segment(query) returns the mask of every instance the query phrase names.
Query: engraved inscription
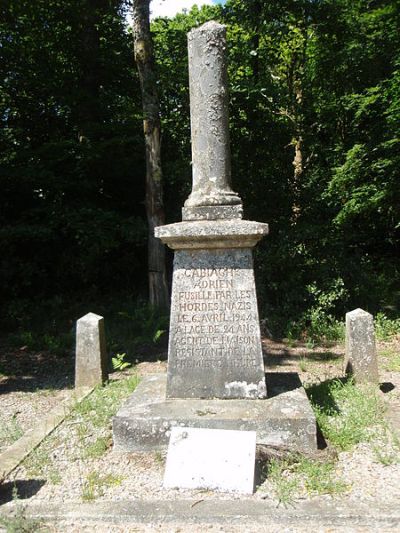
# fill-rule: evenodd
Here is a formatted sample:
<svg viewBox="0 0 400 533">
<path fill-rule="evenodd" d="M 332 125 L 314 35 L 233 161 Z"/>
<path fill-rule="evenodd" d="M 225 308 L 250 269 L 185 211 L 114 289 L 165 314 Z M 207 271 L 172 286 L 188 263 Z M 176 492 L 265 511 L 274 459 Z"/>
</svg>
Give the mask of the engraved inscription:
<svg viewBox="0 0 400 533">
<path fill-rule="evenodd" d="M 171 337 L 173 341 L 174 363 L 178 369 L 213 368 L 258 368 L 260 364 L 258 315 L 256 307 L 254 289 L 243 287 L 242 269 L 238 268 L 183 268 L 175 270 L 176 281 L 179 287 L 175 294 L 173 303 L 175 320 L 171 328 Z"/>
</svg>

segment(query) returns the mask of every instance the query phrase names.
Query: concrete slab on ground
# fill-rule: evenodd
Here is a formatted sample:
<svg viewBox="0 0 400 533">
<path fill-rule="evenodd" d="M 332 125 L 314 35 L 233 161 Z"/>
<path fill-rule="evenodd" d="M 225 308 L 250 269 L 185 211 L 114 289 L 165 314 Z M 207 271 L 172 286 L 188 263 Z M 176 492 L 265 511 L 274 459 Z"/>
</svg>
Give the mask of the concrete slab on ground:
<svg viewBox="0 0 400 533">
<path fill-rule="evenodd" d="M 149 525 L 166 526 L 191 524 L 212 525 L 243 526 L 247 532 L 253 526 L 262 530 L 281 531 L 285 528 L 291 528 L 295 531 L 319 531 L 327 527 L 344 527 L 346 531 L 352 531 L 355 526 L 363 531 L 383 531 L 389 529 L 397 530 L 400 523 L 400 510 L 397 506 L 381 504 L 376 506 L 366 502 L 340 502 L 334 499 L 303 501 L 289 507 L 276 506 L 276 502 L 265 500 L 252 501 L 247 499 L 221 500 L 204 500 L 198 499 L 166 501 L 154 500 L 145 501 L 139 500 L 96 502 L 85 504 L 64 502 L 56 503 L 40 503 L 24 505 L 24 516 L 50 522 L 72 521 L 75 525 L 96 524 L 96 529 L 105 523 L 129 526 L 145 524 Z M 3 506 L 0 516 L 12 516 L 20 502 L 11 502 Z"/>
<path fill-rule="evenodd" d="M 268 373 L 266 377 L 270 398 L 257 400 L 195 399 L 166 399 L 166 374 L 147 375 L 113 419 L 114 451 L 144 451 L 165 449 L 167 447 L 171 428 L 176 426 L 200 428 L 242 430 L 240 431 L 257 431 L 257 444 L 288 448 L 305 453 L 315 451 L 317 447 L 316 430 L 316 420 L 308 398 L 296 373 Z"/>
</svg>

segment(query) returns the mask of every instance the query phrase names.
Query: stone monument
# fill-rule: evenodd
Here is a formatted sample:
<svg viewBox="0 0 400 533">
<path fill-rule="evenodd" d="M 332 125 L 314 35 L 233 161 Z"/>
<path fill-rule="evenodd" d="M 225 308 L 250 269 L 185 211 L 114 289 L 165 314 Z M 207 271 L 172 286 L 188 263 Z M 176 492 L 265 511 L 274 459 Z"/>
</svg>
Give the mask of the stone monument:
<svg viewBox="0 0 400 533">
<path fill-rule="evenodd" d="M 268 231 L 268 224 L 242 220 L 242 199 L 231 189 L 225 27 L 212 20 L 188 34 L 193 180 L 192 191 L 182 211 L 182 222 L 155 228 L 155 235 L 175 251 L 173 275 L 167 379 L 163 375 L 147 377 L 113 420 L 114 446 L 116 450 L 147 450 L 167 445 L 171 426 L 257 431 L 257 443 L 288 446 L 298 450 L 310 450 L 316 447 L 316 430 L 315 419 L 304 391 L 297 380 L 291 391 L 284 387 L 279 391 L 279 378 L 272 384 L 267 396 L 253 268 L 252 249 Z"/>
<path fill-rule="evenodd" d="M 225 31 L 224 25 L 211 21 L 191 31 L 188 36 L 192 151 L 193 189 L 182 210 L 183 222 L 156 228 L 155 235 L 175 251 L 173 276 L 168 361 L 167 398 L 266 398 L 266 389 L 251 249 L 268 231 L 268 225 L 242 220 L 242 201 L 231 188 L 231 181 Z"/>
</svg>

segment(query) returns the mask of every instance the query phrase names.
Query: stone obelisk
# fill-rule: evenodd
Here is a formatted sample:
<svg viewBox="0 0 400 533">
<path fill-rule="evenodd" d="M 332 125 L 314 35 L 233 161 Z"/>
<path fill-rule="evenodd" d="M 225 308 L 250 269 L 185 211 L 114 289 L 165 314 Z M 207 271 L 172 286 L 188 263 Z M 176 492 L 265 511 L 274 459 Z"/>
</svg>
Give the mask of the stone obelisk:
<svg viewBox="0 0 400 533">
<path fill-rule="evenodd" d="M 266 389 L 251 249 L 268 231 L 267 224 L 242 220 L 242 200 L 231 188 L 225 26 L 211 21 L 191 31 L 188 36 L 193 179 L 193 189 L 182 210 L 183 222 L 156 228 L 155 235 L 175 251 L 172 292 L 167 384 L 167 398 L 266 398 Z"/>
</svg>

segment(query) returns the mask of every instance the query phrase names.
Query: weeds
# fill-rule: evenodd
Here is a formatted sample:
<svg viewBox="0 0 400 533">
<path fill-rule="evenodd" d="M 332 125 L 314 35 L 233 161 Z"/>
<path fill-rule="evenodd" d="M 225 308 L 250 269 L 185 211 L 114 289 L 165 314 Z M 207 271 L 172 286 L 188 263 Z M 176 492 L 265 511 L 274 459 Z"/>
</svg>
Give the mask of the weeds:
<svg viewBox="0 0 400 533">
<path fill-rule="evenodd" d="M 387 466 L 400 463 L 400 440 L 396 432 L 392 430 L 389 426 L 386 426 L 383 440 L 383 442 L 381 438 L 379 443 L 373 447 L 373 452 L 377 461 L 385 466 Z"/>
<path fill-rule="evenodd" d="M 61 475 L 55 460 L 56 456 L 54 450 L 62 448 L 72 460 L 84 461 L 101 457 L 110 448 L 112 440 L 111 431 L 111 418 L 116 412 L 123 399 L 134 390 L 138 382 L 138 378 L 134 375 L 122 380 L 110 381 L 106 386 L 97 388 L 81 402 L 77 403 L 58 431 L 49 436 L 24 460 L 23 464 L 30 476 L 43 476 L 50 482 L 54 484 L 61 482 Z M 79 445 L 70 446 L 71 441 L 75 437 Z M 87 489 L 90 493 L 90 482 Z M 67 433 L 64 428 L 68 428 Z"/>
<path fill-rule="evenodd" d="M 318 288 L 315 283 L 308 285 L 307 290 L 310 298 L 313 302 L 309 308 L 302 316 L 299 320 L 289 323 L 286 332 L 286 337 L 300 339 L 304 340 L 312 349 L 316 343 L 338 341 L 344 341 L 344 324 L 336 319 L 334 314 L 336 303 L 346 298 L 347 293 L 342 278 L 337 278 L 330 287 L 325 291 Z"/>
<path fill-rule="evenodd" d="M 114 486 L 120 485 L 122 481 L 121 477 L 110 474 L 102 475 L 95 471 L 91 471 L 87 476 L 82 489 L 82 500 L 86 502 L 92 501 L 99 497 L 103 496 L 107 488 Z"/>
<path fill-rule="evenodd" d="M 126 379 L 113 381 L 109 382 L 106 387 L 98 387 L 87 397 L 81 402 L 76 404 L 73 410 L 72 416 L 80 415 L 84 423 L 89 423 L 95 427 L 106 427 L 112 417 L 116 412 L 120 404 L 120 400 L 135 390 L 139 380 L 137 376 L 133 375 Z"/>
<path fill-rule="evenodd" d="M 299 480 L 296 478 L 290 477 L 290 471 L 289 471 L 291 464 L 289 461 L 280 461 L 273 459 L 268 466 L 268 478 L 273 485 L 276 497 L 280 503 L 286 507 L 293 504 L 295 500 L 295 497 L 299 489 Z"/>
<path fill-rule="evenodd" d="M 128 368 L 132 366 L 130 362 L 125 361 L 126 353 L 119 353 L 114 356 L 116 357 L 112 357 L 112 366 L 113 370 L 116 370 L 121 371 Z"/>
<path fill-rule="evenodd" d="M 52 455 L 52 450 L 56 447 L 58 443 L 54 436 L 49 436 L 36 448 L 32 451 L 24 461 L 24 465 L 29 476 L 35 477 L 38 476 L 45 476 L 51 484 L 61 484 L 61 474 L 57 467 L 53 464 Z"/>
<path fill-rule="evenodd" d="M 376 335 L 378 340 L 385 341 L 389 340 L 393 337 L 400 334 L 400 318 L 394 319 L 390 319 L 383 313 L 377 313 L 374 320 L 375 328 Z"/>
<path fill-rule="evenodd" d="M 23 431 L 17 419 L 15 413 L 9 421 L 3 419 L 3 415 L 0 415 L 0 448 L 9 446 L 16 441 L 23 435 Z"/>
<path fill-rule="evenodd" d="M 337 448 L 341 450 L 348 450 L 357 443 L 371 440 L 376 434 L 376 429 L 383 424 L 385 407 L 376 390 L 373 386 L 356 387 L 352 380 L 342 381 L 336 379 L 308 387 L 307 392 L 315 412 L 318 424 L 325 437 Z"/>
<path fill-rule="evenodd" d="M 53 353 L 57 355 L 63 355 L 70 350 L 73 344 L 73 336 L 72 332 L 56 334 L 41 333 L 29 330 L 23 330 L 8 336 L 8 342 L 14 346 L 26 346 L 28 350 L 37 351 L 45 350 Z"/>
<path fill-rule="evenodd" d="M 99 387 L 94 390 L 91 395 L 87 397 L 75 406 L 69 418 L 69 422 L 74 422 L 72 426 L 74 432 L 78 439 L 79 445 L 75 450 L 77 460 L 85 460 L 98 458 L 105 454 L 112 444 L 111 426 L 110 422 L 120 405 L 123 398 L 130 394 L 136 388 L 138 381 L 138 377 L 134 375 L 124 379 L 110 382 L 104 387 Z"/>
<path fill-rule="evenodd" d="M 386 371 L 395 372 L 400 372 L 400 352 L 392 348 L 387 348 L 380 351 L 378 354 L 384 358 L 383 366 Z"/>
<path fill-rule="evenodd" d="M 285 506 L 293 504 L 296 498 L 306 493 L 310 496 L 323 494 L 338 495 L 346 491 L 348 487 L 341 479 L 336 478 L 335 466 L 334 462 L 330 461 L 324 462 L 314 461 L 310 459 L 296 455 L 285 460 L 280 460 L 272 459 L 268 466 L 268 478 L 273 485 L 276 497 L 281 504 Z"/>
<path fill-rule="evenodd" d="M 299 367 L 302 373 L 303 372 L 307 372 L 308 366 L 306 357 L 302 357 L 299 361 Z"/>
<path fill-rule="evenodd" d="M 97 458 L 102 456 L 110 448 L 112 444 L 112 440 L 111 435 L 108 435 L 104 437 L 98 437 L 92 444 L 88 445 L 85 449 L 85 457 L 91 459 Z"/>
</svg>

